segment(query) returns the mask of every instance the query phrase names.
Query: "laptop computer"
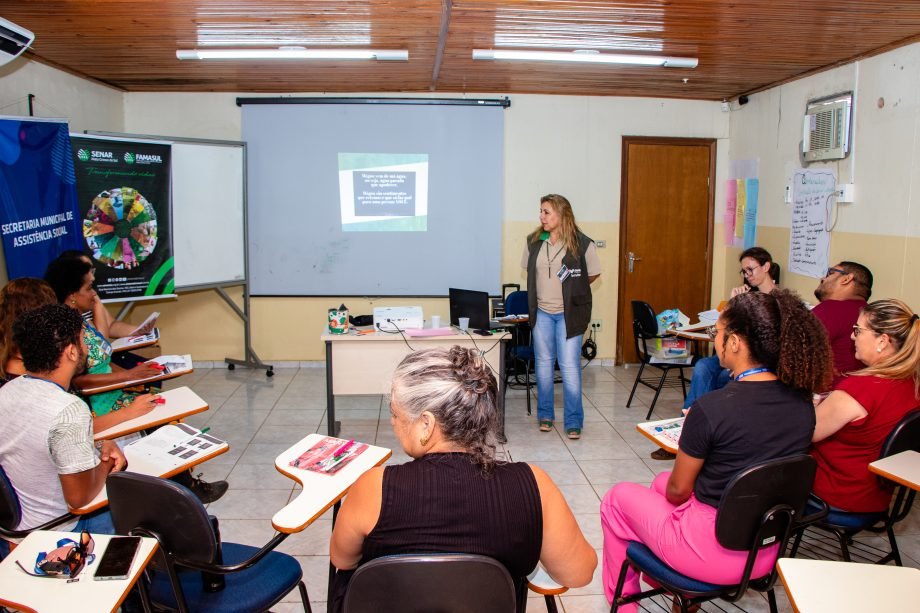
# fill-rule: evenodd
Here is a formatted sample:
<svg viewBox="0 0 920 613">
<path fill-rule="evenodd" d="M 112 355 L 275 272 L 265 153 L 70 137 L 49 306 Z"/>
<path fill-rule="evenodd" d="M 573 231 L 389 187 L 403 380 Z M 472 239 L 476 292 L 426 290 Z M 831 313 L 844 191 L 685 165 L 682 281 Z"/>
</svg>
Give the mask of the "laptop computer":
<svg viewBox="0 0 920 613">
<path fill-rule="evenodd" d="M 490 301 L 488 293 L 483 291 L 468 290 L 453 288 L 449 288 L 449 301 L 450 321 L 451 325 L 459 325 L 459 317 L 470 317 L 470 329 L 487 329 L 497 327 L 500 323 L 490 317 Z"/>
</svg>

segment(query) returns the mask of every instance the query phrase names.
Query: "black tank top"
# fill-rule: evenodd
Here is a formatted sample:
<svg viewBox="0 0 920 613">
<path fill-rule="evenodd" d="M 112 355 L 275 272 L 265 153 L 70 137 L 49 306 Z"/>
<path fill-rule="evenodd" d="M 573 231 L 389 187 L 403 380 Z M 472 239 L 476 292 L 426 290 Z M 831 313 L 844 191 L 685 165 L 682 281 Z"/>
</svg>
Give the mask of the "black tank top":
<svg viewBox="0 0 920 613">
<path fill-rule="evenodd" d="M 536 480 L 529 466 L 524 463 L 497 464 L 491 473 L 485 473 L 464 453 L 440 453 L 427 455 L 406 464 L 387 466 L 383 474 L 381 511 L 377 524 L 364 541 L 361 564 L 382 556 L 415 553 L 465 553 L 489 556 L 501 562 L 508 570 L 517 585 L 536 567 L 542 546 L 542 506 Z M 351 573 L 338 572 L 335 595 L 343 598 L 345 585 Z"/>
</svg>

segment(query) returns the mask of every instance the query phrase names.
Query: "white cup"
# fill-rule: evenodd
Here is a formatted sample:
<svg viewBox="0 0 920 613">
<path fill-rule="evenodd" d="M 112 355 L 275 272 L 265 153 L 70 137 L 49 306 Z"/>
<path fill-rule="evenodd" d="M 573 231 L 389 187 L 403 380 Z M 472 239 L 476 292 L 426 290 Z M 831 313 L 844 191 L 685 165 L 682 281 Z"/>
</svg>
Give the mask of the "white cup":
<svg viewBox="0 0 920 613">
<path fill-rule="evenodd" d="M 441 319 L 439 315 L 432 315 L 431 318 L 431 326 L 433 329 L 440 328 L 441 324 Z"/>
<path fill-rule="evenodd" d="M 459 327 L 462 332 L 467 332 L 469 327 L 470 317 L 458 317 Z"/>
</svg>

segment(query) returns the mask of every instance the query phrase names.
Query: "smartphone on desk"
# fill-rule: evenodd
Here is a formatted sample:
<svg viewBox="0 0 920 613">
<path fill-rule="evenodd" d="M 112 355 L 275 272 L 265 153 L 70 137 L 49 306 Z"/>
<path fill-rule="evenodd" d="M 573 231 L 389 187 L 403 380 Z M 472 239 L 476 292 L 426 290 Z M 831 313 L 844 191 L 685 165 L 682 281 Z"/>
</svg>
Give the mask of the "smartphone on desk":
<svg viewBox="0 0 920 613">
<path fill-rule="evenodd" d="M 102 556 L 94 575 L 94 580 L 118 580 L 127 579 L 130 574 L 130 570 L 139 549 L 142 537 L 132 536 L 117 536 L 111 538 Z"/>
</svg>

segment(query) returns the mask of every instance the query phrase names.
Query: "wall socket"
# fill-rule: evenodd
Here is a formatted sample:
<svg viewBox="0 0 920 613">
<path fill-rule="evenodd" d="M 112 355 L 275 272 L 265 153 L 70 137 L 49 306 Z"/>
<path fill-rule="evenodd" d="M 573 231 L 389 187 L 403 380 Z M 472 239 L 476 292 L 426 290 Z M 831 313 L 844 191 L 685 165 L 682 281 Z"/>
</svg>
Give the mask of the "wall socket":
<svg viewBox="0 0 920 613">
<path fill-rule="evenodd" d="M 589 328 L 597 332 L 600 332 L 602 327 L 602 320 L 597 319 L 595 320 L 591 320 Z"/>
</svg>

